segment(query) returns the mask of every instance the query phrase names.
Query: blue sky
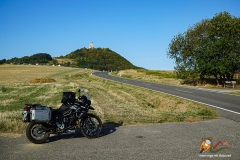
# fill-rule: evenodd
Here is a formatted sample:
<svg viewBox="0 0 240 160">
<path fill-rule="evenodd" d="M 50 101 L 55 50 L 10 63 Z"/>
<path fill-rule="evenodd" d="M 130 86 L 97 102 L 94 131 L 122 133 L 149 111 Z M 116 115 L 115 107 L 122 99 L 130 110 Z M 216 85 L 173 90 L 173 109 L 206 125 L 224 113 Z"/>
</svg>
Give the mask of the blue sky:
<svg viewBox="0 0 240 160">
<path fill-rule="evenodd" d="M 233 16 L 240 17 L 240 0 L 0 0 L 0 59 L 9 59 L 16 57 L 30 56 L 37 53 L 47 53 L 54 57 L 63 56 L 71 52 L 84 47 L 88 48 L 90 42 L 93 42 L 93 47 L 109 48 L 122 56 L 137 66 L 152 70 L 173 70 L 174 65 L 174 61 L 166 56 L 167 52 L 168 46 L 174 36 L 185 31 L 191 26 L 203 19 L 211 18 L 216 14 L 225 11 L 229 12 Z"/>
</svg>

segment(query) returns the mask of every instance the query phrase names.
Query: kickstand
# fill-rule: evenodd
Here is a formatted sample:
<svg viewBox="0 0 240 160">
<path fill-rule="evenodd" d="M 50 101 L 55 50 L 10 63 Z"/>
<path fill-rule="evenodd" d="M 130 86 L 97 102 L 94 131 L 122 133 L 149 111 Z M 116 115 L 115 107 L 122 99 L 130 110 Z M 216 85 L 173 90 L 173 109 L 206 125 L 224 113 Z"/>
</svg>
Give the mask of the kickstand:
<svg viewBox="0 0 240 160">
<path fill-rule="evenodd" d="M 57 139 L 59 139 L 59 137 L 60 133 L 58 131 L 57 133 Z"/>
</svg>

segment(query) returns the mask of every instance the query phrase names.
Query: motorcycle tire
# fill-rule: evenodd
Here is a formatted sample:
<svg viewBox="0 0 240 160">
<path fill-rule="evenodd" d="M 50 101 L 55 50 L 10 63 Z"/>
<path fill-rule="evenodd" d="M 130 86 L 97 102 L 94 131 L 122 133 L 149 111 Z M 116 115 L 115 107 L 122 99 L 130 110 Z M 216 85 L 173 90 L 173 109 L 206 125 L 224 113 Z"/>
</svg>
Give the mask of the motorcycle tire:
<svg viewBox="0 0 240 160">
<path fill-rule="evenodd" d="M 87 118 L 83 120 L 82 126 L 81 127 L 81 131 L 84 136 L 88 138 L 94 138 L 98 137 L 101 132 L 102 128 L 102 123 L 101 119 L 97 116 L 92 114 L 87 114 Z"/>
<path fill-rule="evenodd" d="M 42 123 L 34 122 L 30 122 L 27 127 L 26 130 L 26 135 L 29 140 L 33 143 L 37 144 L 41 144 L 45 142 L 49 138 L 50 134 L 49 132 L 44 131 L 44 127 Z"/>
</svg>

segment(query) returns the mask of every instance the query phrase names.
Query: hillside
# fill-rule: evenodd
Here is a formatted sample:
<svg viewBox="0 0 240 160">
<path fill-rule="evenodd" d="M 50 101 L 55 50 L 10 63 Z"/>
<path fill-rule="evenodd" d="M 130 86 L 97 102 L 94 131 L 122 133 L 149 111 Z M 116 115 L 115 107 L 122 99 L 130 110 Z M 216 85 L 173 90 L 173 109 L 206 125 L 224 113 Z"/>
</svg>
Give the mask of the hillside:
<svg viewBox="0 0 240 160">
<path fill-rule="evenodd" d="M 80 48 L 82 49 L 78 49 L 66 55 L 64 58 L 73 59 L 76 66 L 82 68 L 89 68 L 99 70 L 118 70 L 131 69 L 135 69 L 140 68 L 135 66 L 126 59 L 117 53 L 113 51 L 108 48 L 92 48 L 94 49 Z"/>
<path fill-rule="evenodd" d="M 11 59 L 7 60 L 6 59 L 0 60 L 0 64 L 31 64 L 36 65 L 34 64 L 51 65 L 59 65 L 71 67 L 88 68 L 98 70 L 108 70 L 108 71 L 112 70 L 112 71 L 128 69 L 136 69 L 141 68 L 136 66 L 135 66 L 126 59 L 119 54 L 113 51 L 108 48 L 95 48 L 89 49 L 85 48 L 81 48 L 74 51 L 70 53 L 65 56 L 63 56 L 52 58 L 50 54 L 44 53 L 38 53 L 31 56 L 26 56 L 19 58 L 15 57 Z"/>
</svg>

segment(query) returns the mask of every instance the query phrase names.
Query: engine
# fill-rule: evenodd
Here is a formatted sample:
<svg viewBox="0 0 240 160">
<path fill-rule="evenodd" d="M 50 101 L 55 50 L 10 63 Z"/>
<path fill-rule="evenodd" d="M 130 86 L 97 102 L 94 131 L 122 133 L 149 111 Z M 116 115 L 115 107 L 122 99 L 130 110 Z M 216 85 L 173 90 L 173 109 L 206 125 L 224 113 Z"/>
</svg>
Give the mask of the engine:
<svg viewBox="0 0 240 160">
<path fill-rule="evenodd" d="M 70 129 L 74 128 L 74 127 L 76 123 L 76 119 L 75 112 L 73 109 L 69 108 L 64 110 L 56 116 L 56 123 L 58 127 L 58 128 L 63 129 Z"/>
<path fill-rule="evenodd" d="M 63 117 L 63 124 L 65 124 L 65 126 L 70 126 L 75 125 L 76 119 L 75 121 L 75 116 L 74 115 L 70 115 L 72 116 Z"/>
<path fill-rule="evenodd" d="M 73 129 L 75 127 L 77 119 L 81 119 L 87 112 L 84 110 L 82 109 L 85 109 L 85 106 L 83 106 L 82 101 L 77 101 L 74 103 L 64 104 L 58 109 L 58 113 L 56 117 L 56 123 L 58 127 L 59 128 L 63 130 L 69 129 Z"/>
</svg>

